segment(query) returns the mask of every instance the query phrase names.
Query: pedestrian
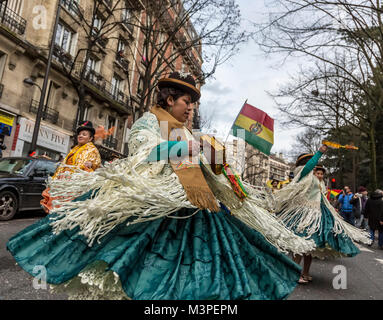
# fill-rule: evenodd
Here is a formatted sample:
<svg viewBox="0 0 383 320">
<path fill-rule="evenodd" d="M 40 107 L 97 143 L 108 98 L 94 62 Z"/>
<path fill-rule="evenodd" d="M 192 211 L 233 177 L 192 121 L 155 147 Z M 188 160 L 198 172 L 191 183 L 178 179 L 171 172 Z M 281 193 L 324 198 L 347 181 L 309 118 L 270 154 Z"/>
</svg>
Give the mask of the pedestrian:
<svg viewBox="0 0 383 320">
<path fill-rule="evenodd" d="M 366 188 L 362 186 L 360 186 L 357 193 L 356 193 L 350 201 L 350 202 L 353 206 L 353 211 L 355 219 L 355 226 L 362 229 L 366 229 L 368 227 L 367 220 L 364 216 L 363 213 L 366 204 L 368 199 L 368 192 Z"/>
<path fill-rule="evenodd" d="M 92 172 L 101 166 L 101 158 L 98 150 L 93 143 L 95 134 L 95 130 L 91 121 L 82 121 L 76 130 L 77 134 L 77 143 L 75 147 L 71 149 L 63 161 L 60 163 L 51 179 L 59 179 L 63 178 L 68 179 L 76 170 L 83 170 L 88 172 Z M 52 201 L 57 199 L 51 196 L 49 186 L 42 193 L 43 199 L 39 202 L 46 213 L 49 213 L 52 208 Z"/>
<path fill-rule="evenodd" d="M 378 231 L 378 245 L 380 249 L 383 249 L 383 199 L 382 201 L 383 196 L 383 192 L 379 189 L 372 193 L 365 206 L 363 213 L 368 220 L 368 224 L 370 229 L 370 235 L 372 242 L 370 245 L 371 246 L 375 240 L 375 231 Z"/>
<path fill-rule="evenodd" d="M 355 220 L 353 212 L 353 206 L 350 202 L 354 195 L 353 194 L 349 186 L 345 186 L 342 191 L 342 193 L 339 197 L 338 201 L 340 206 L 340 213 L 344 220 L 354 226 L 355 224 Z"/>
<path fill-rule="evenodd" d="M 324 181 L 325 168 L 318 164 L 319 159 L 327 150 L 327 145 L 322 145 L 316 154 L 305 153 L 298 157 L 296 163 L 296 174 L 294 180 L 283 189 L 279 191 L 275 194 L 275 199 L 277 216 L 284 224 L 298 235 L 315 241 L 316 247 L 314 250 L 304 255 L 293 255 L 294 262 L 300 263 L 303 257 L 303 268 L 301 276 L 298 283 L 305 284 L 312 281 L 312 277 L 309 273 L 312 257 L 324 258 L 331 257 L 353 257 L 361 251 L 355 246 L 354 241 L 366 243 L 370 243 L 368 233 L 354 227 L 345 222 L 329 202 L 326 196 L 326 187 Z"/>
<path fill-rule="evenodd" d="M 0 158 L 4 157 L 3 156 L 3 150 L 7 149 L 6 148 L 5 144 L 4 143 L 4 136 L 0 136 Z"/>
<path fill-rule="evenodd" d="M 146 300 L 255 299 L 285 299 L 295 288 L 302 269 L 278 249 L 280 245 L 302 254 L 313 249 L 315 243 L 297 236 L 257 204 L 256 190 L 238 181 L 250 190 L 243 202 L 223 174 L 218 176 L 213 171 L 207 159 L 200 151 L 200 142 L 196 141 L 184 125 L 188 118 L 194 103 L 200 99 L 200 93 L 192 76 L 176 72 L 159 81 L 158 103 L 133 124 L 129 140 L 130 157 L 119 161 L 115 161 L 91 173 L 80 171 L 72 175 L 72 180 L 54 179 L 48 184 L 53 189 L 62 191 L 61 196 L 75 194 L 82 195 L 72 201 L 58 201 L 61 207 L 53 211 L 51 219 L 44 218 L 8 240 L 7 246 L 20 267 L 32 274 L 37 262 L 47 270 L 46 282 L 59 285 L 55 290 L 63 290 L 72 299 L 121 299 Z"/>
</svg>

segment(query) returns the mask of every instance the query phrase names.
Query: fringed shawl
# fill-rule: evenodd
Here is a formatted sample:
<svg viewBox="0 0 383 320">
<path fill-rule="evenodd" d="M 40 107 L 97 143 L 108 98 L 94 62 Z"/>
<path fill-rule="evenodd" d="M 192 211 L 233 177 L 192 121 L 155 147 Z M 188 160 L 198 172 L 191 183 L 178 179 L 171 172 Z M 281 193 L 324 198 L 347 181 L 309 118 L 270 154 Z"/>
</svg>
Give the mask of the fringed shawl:
<svg viewBox="0 0 383 320">
<path fill-rule="evenodd" d="M 79 233 L 85 236 L 89 246 L 98 241 L 115 227 L 124 222 L 130 224 L 143 222 L 165 217 L 182 219 L 171 215 L 182 208 L 192 208 L 196 209 L 192 215 L 199 211 L 188 199 L 184 189 L 173 169 L 166 161 L 161 161 L 148 163 L 146 160 L 152 149 L 165 140 L 161 138 L 159 125 L 156 117 L 151 113 L 145 113 L 143 117 L 136 121 L 132 128 L 129 140 L 130 155 L 127 159 L 117 160 L 97 170 L 93 173 L 77 172 L 72 175 L 71 181 L 59 180 L 50 180 L 49 184 L 53 195 L 64 195 L 79 196 L 90 192 L 92 196 L 86 195 L 82 201 L 63 202 L 57 201 L 60 207 L 53 211 L 58 215 L 52 219 L 53 232 L 57 234 L 62 231 L 68 229 L 80 228 Z M 286 228 L 272 215 L 258 205 L 262 198 L 250 185 L 246 185 L 249 194 L 244 203 L 238 200 L 230 185 L 222 175 L 218 176 L 213 173 L 205 157 L 201 155 L 202 166 L 206 180 L 217 199 L 227 205 L 234 216 L 250 227 L 264 235 L 267 240 L 279 250 L 285 252 L 290 251 L 300 254 L 311 251 L 315 248 L 315 243 L 301 238 Z"/>
<path fill-rule="evenodd" d="M 320 182 L 316 176 L 310 173 L 300 180 L 303 167 L 299 167 L 296 171 L 296 175 L 292 182 L 285 187 L 274 194 L 276 206 L 275 211 L 278 215 L 278 219 L 291 229 L 297 232 L 306 232 L 307 237 L 311 237 L 315 232 L 320 232 L 321 221 L 322 217 L 321 200 L 333 215 L 334 221 L 333 233 L 337 234 L 343 233 L 355 241 L 365 243 L 369 243 L 370 241 L 367 233 L 347 223 L 343 219 L 327 199 L 325 193 L 326 187 L 323 181 Z"/>
</svg>

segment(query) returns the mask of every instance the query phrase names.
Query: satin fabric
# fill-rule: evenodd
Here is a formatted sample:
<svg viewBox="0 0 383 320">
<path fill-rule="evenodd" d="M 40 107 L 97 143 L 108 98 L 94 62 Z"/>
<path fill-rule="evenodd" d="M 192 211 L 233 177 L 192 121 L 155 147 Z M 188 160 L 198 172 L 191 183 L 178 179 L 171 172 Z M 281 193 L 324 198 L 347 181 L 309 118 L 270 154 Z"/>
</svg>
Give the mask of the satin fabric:
<svg viewBox="0 0 383 320">
<path fill-rule="evenodd" d="M 30 274 L 36 276 L 33 272 L 34 266 L 41 265 L 47 269 L 47 283 L 60 284 L 74 277 L 87 266 L 96 261 L 105 261 L 109 267 L 119 275 L 123 289 L 127 296 L 134 299 L 285 299 L 295 288 L 300 275 L 301 268 L 285 255 L 279 252 L 275 247 L 268 243 L 260 233 L 249 228 L 228 213 L 223 211 L 215 214 L 202 210 L 188 219 L 164 218 L 148 222 L 131 225 L 121 224 L 92 247 L 88 247 L 84 238 L 78 234 L 78 229 L 64 231 L 57 235 L 52 234 L 49 216 L 28 227 L 10 239 L 6 246 L 21 267 Z M 183 209 L 174 214 L 179 217 L 192 214 L 193 209 Z"/>
</svg>

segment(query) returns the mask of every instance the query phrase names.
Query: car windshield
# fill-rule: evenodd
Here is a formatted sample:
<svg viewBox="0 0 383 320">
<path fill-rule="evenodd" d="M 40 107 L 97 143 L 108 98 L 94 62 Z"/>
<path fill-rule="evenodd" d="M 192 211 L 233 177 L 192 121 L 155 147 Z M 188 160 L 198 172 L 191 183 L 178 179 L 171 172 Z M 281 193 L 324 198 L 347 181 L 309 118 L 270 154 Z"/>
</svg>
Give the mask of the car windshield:
<svg viewBox="0 0 383 320">
<path fill-rule="evenodd" d="M 12 159 L 2 158 L 4 159 L 0 159 L 0 172 L 3 172 L 17 174 L 25 174 L 25 173 L 32 164 L 33 160 L 25 159 Z"/>
</svg>

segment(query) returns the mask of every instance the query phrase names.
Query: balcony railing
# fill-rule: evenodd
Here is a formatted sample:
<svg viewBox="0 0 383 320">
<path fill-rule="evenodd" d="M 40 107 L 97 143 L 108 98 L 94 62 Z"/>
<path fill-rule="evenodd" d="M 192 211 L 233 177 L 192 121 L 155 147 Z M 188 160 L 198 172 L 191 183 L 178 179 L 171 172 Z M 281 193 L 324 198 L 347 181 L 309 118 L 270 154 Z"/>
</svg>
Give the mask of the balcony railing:
<svg viewBox="0 0 383 320">
<path fill-rule="evenodd" d="M 64 65 L 65 67 L 69 68 L 72 66 L 73 62 L 72 56 L 67 52 L 60 47 L 59 45 L 55 44 L 54 46 L 53 53 L 53 57 Z"/>
<path fill-rule="evenodd" d="M 79 0 L 61 0 L 61 5 L 67 9 L 70 13 L 80 17 L 82 16 L 83 12 L 82 8 L 79 6 L 78 1 Z"/>
<path fill-rule="evenodd" d="M 121 51 L 116 53 L 116 59 L 121 66 L 126 70 L 130 69 L 129 68 L 129 62 L 124 56 L 122 52 Z"/>
<path fill-rule="evenodd" d="M 22 35 L 25 33 L 26 25 L 26 20 L 24 19 L 16 13 L 7 7 L 7 2 L 1 2 L 0 5 L 0 23 L 8 28 L 13 31 L 19 33 L 17 34 Z"/>
<path fill-rule="evenodd" d="M 43 108 L 42 118 L 43 120 L 47 120 L 54 124 L 55 124 L 58 122 L 59 114 L 60 113 L 53 109 L 52 109 L 45 105 Z M 33 100 L 31 100 L 30 109 L 29 107 L 29 112 L 36 114 L 37 114 L 39 105 L 39 101 Z"/>
<path fill-rule="evenodd" d="M 104 147 L 105 146 L 109 148 L 116 149 L 117 149 L 118 141 L 117 139 L 112 137 L 108 137 L 107 139 L 103 140 Z"/>
<path fill-rule="evenodd" d="M 84 75 L 84 79 L 105 95 L 122 105 L 127 105 L 128 100 L 126 95 L 120 90 L 105 79 L 102 75 L 95 71 L 87 67 L 86 67 Z M 82 64 L 79 64 L 75 69 L 76 74 L 80 75 L 81 73 Z"/>
</svg>

